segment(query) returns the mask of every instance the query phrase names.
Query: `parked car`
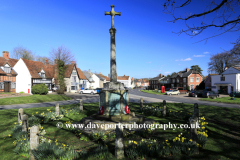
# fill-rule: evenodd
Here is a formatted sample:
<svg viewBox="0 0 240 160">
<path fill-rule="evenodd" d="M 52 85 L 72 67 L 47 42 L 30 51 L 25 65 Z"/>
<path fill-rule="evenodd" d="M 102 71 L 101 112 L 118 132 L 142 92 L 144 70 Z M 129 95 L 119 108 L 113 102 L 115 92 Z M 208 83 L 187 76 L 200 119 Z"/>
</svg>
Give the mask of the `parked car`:
<svg viewBox="0 0 240 160">
<path fill-rule="evenodd" d="M 97 93 L 99 94 L 99 92 L 104 88 L 96 88 Z"/>
<path fill-rule="evenodd" d="M 203 90 L 196 90 L 198 91 L 193 91 L 189 92 L 189 97 L 202 97 Z"/>
<path fill-rule="evenodd" d="M 202 96 L 207 98 L 212 97 L 219 97 L 219 94 L 214 92 L 215 91 L 203 91 Z"/>
<path fill-rule="evenodd" d="M 97 92 L 97 90 L 93 89 L 82 89 L 84 90 L 80 90 L 79 93 L 82 94 L 86 93 L 87 94 L 96 94 Z"/>
<path fill-rule="evenodd" d="M 188 90 L 184 90 L 184 88 L 182 87 L 174 87 L 173 90 L 180 90 L 178 91 L 182 94 L 187 94 L 188 92 Z"/>
<path fill-rule="evenodd" d="M 230 98 L 231 96 L 232 98 L 234 93 L 234 97 L 240 97 L 240 92 L 232 92 L 229 94 Z"/>
<path fill-rule="evenodd" d="M 165 91 L 169 91 L 173 89 L 170 88 L 166 88 Z"/>
<path fill-rule="evenodd" d="M 179 90 L 171 90 L 165 93 L 168 95 L 179 95 L 180 94 Z"/>
</svg>

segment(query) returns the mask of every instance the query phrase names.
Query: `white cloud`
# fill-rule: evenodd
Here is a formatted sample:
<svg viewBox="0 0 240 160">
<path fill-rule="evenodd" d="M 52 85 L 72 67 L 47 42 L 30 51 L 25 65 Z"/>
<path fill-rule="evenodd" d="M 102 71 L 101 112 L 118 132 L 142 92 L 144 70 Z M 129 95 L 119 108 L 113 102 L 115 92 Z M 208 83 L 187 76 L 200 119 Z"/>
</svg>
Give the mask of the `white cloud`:
<svg viewBox="0 0 240 160">
<path fill-rule="evenodd" d="M 148 63 L 152 63 L 150 62 L 145 62 Z"/>
<path fill-rule="evenodd" d="M 204 52 L 204 54 L 208 54 L 210 52 Z"/>
<path fill-rule="evenodd" d="M 172 72 L 163 72 L 166 74 L 170 73 Z"/>
<path fill-rule="evenodd" d="M 187 59 L 175 60 L 176 61 L 189 61 L 193 59 L 190 58 L 185 58 Z"/>
<path fill-rule="evenodd" d="M 180 65 L 182 64 L 177 64 Z"/>
<path fill-rule="evenodd" d="M 206 55 L 195 55 L 192 57 L 204 57 Z"/>
</svg>

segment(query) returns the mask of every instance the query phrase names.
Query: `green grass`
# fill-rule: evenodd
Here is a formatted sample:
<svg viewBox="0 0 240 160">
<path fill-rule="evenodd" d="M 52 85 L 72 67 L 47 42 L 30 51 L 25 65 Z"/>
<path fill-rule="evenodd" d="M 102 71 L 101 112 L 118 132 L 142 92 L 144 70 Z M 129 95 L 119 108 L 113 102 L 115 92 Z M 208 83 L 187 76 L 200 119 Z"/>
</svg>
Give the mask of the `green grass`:
<svg viewBox="0 0 240 160">
<path fill-rule="evenodd" d="M 14 92 L 0 92 L 0 94 L 12 94 L 16 92 Z"/>
<path fill-rule="evenodd" d="M 35 103 L 50 102 L 55 101 L 59 101 L 70 100 L 71 98 L 64 95 L 31 95 L 29 96 L 16 97 L 6 98 L 1 98 L 0 101 L 0 105 L 5 105 L 20 104 Z"/>
<path fill-rule="evenodd" d="M 160 89 L 158 93 L 156 90 L 141 90 L 142 92 L 154 94 L 162 95 L 166 95 L 166 91 L 165 93 L 161 93 L 161 91 Z"/>
<path fill-rule="evenodd" d="M 231 97 L 220 97 L 215 99 L 207 98 L 202 98 L 198 100 L 207 101 L 217 102 L 224 103 L 229 103 L 236 104 L 240 104 L 240 98 L 236 97 L 235 96 L 236 100 L 231 100 Z"/>
<path fill-rule="evenodd" d="M 205 118 L 208 123 L 206 127 L 208 131 L 208 140 L 206 146 L 201 150 L 199 155 L 195 155 L 188 157 L 181 157 L 181 159 L 196 159 L 203 160 L 232 159 L 234 160 L 239 159 L 240 151 L 240 109 L 209 106 L 199 105 L 199 111 Z M 65 116 L 62 120 L 54 121 L 45 124 L 41 124 L 46 131 L 46 135 L 45 136 L 55 141 L 57 139 L 58 142 L 74 146 L 75 149 L 80 150 L 84 149 L 88 150 L 97 146 L 98 142 L 89 140 L 85 141 L 82 141 L 73 133 L 68 130 L 62 129 L 58 129 L 55 123 L 60 122 L 64 123 L 69 121 L 74 122 L 79 122 L 82 118 L 93 114 L 97 112 L 98 108 L 98 103 L 91 103 L 87 104 L 84 104 L 84 110 L 81 114 Z M 11 133 L 11 129 L 14 127 L 14 123 L 18 121 L 17 120 L 18 109 L 11 109 L 9 110 L 1 110 L 0 115 L 1 119 L 0 120 L 1 125 L 0 128 L 0 145 L 1 159 L 8 160 L 16 159 L 21 160 L 29 158 L 22 156 L 18 155 L 14 155 L 12 150 L 15 148 L 13 144 L 14 138 L 7 136 Z M 154 133 L 150 136 L 155 137 L 162 140 L 177 136 L 175 135 L 182 131 L 178 129 L 174 131 L 172 130 L 160 130 Z M 189 104 L 173 103 L 167 103 L 167 108 L 172 111 L 180 111 L 193 112 L 193 105 Z M 170 122 L 173 123 L 181 123 L 185 124 L 186 122 L 183 120 L 172 117 L 161 117 L 149 116 L 146 118 L 151 118 L 163 124 Z M 45 112 L 46 113 L 48 108 L 53 112 L 55 109 L 54 105 L 53 107 L 36 108 L 32 108 L 24 109 L 24 113 L 28 115 L 29 117 L 33 114 Z M 129 104 L 131 111 L 136 113 L 139 108 L 139 104 L 135 103 L 131 103 Z M 114 140 L 107 143 L 111 152 L 114 156 Z M 60 106 L 64 109 L 69 109 L 73 107 L 79 106 L 79 104 L 70 105 Z M 147 105 L 151 106 L 156 106 L 161 103 L 153 103 Z M 170 157 L 168 159 L 176 159 Z"/>
</svg>

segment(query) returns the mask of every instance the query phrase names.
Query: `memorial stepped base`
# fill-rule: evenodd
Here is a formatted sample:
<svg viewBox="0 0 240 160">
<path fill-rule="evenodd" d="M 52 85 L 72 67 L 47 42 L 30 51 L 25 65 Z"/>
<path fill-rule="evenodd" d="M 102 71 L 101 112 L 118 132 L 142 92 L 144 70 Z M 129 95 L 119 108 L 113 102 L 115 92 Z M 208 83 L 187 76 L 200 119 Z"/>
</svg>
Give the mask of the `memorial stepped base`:
<svg viewBox="0 0 240 160">
<path fill-rule="evenodd" d="M 128 115 L 123 115 L 107 116 L 95 114 L 92 115 L 84 118 L 79 122 L 76 123 L 79 124 L 84 124 L 84 127 L 82 128 L 77 128 L 79 129 L 85 133 L 100 132 L 101 132 L 105 133 L 106 131 L 115 132 L 115 124 L 116 125 L 120 123 L 124 125 L 128 124 L 125 128 L 128 130 L 136 131 L 138 130 L 142 130 L 145 128 L 136 128 L 134 127 L 134 123 L 138 125 L 141 124 L 151 124 L 155 122 L 154 120 L 144 118 L 144 116 L 142 115 L 137 115 L 137 113 L 134 117 L 132 114 Z M 129 126 L 130 127 L 129 124 L 133 124 L 133 129 L 132 126 L 130 130 Z M 105 127 L 101 128 L 101 126 L 103 123 Z M 94 124 L 95 124 L 95 128 L 92 127 L 93 125 Z M 108 125 L 108 126 L 106 125 L 107 123 Z M 90 125 L 91 127 L 89 127 Z M 112 127 L 113 125 L 114 127 Z M 106 130 L 105 128 L 106 126 Z"/>
</svg>

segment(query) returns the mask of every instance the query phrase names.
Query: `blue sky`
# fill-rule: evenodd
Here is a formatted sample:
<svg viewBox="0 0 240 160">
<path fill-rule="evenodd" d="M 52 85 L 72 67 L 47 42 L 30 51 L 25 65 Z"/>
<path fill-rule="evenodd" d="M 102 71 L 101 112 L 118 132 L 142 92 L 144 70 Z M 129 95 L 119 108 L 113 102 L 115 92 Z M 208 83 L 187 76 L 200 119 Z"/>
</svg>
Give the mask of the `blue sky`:
<svg viewBox="0 0 240 160">
<path fill-rule="evenodd" d="M 231 44 L 239 37 L 239 32 L 230 32 L 214 38 L 199 43 L 194 43 L 220 32 L 215 28 L 206 30 L 196 37 L 192 38 L 184 34 L 179 35 L 174 33 L 186 28 L 184 21 L 180 21 L 173 23 L 167 21 L 172 20 L 172 16 L 164 13 L 162 5 L 163 1 L 155 0 L 84 0 L 36 0 L 32 1 L 28 0 L 12 0 L 10 1 L 0 1 L 0 18 L 1 24 L 0 37 L 0 50 L 10 52 L 10 58 L 14 47 L 21 46 L 33 51 L 37 55 L 44 56 L 48 56 L 52 48 L 56 48 L 62 45 L 71 50 L 74 55 L 78 67 L 82 70 L 86 70 L 90 69 L 94 72 L 100 72 L 105 75 L 108 75 L 110 71 L 110 35 L 109 30 L 111 26 L 111 19 L 109 15 L 105 16 L 104 13 L 111 10 L 110 5 L 115 4 L 115 12 L 121 12 L 121 16 L 115 16 L 116 42 L 117 72 L 119 76 L 127 75 L 136 78 L 151 78 L 156 76 L 161 73 L 165 75 L 169 73 L 181 71 L 187 67 L 189 68 L 193 65 L 199 65 L 203 71 L 203 75 L 207 75 L 208 62 L 210 61 L 210 55 L 215 54 L 224 50 L 230 50 L 235 45 Z M 179 10 L 178 14 L 184 14 L 187 12 L 201 12 L 207 3 L 203 1 L 199 1 L 192 4 L 187 8 Z M 196 24 L 200 23 L 199 19 L 188 22 Z M 210 18 L 204 20 L 209 21 L 215 16 L 210 14 Z"/>
</svg>

